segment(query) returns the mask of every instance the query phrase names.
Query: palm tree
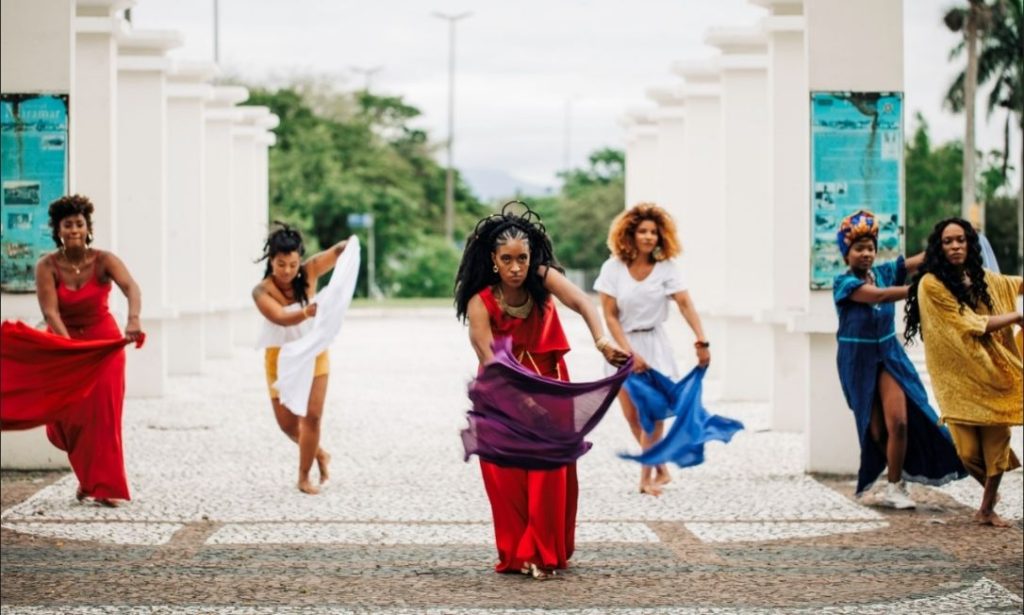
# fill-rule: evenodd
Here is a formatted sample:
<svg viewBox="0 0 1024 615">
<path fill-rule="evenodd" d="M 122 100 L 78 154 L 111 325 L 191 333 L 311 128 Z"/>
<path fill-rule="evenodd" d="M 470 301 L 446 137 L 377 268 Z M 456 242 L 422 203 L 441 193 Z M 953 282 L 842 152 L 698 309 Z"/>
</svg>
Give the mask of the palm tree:
<svg viewBox="0 0 1024 615">
<path fill-rule="evenodd" d="M 987 28 L 981 41 L 982 47 L 977 57 L 976 85 L 993 83 L 987 102 L 987 113 L 989 117 L 996 108 L 1005 109 L 1004 140 L 1001 171 L 1005 183 L 1007 179 L 1010 154 L 1010 132 L 1014 116 L 1017 120 L 1016 125 L 1024 132 L 1024 85 L 1022 79 L 1021 50 L 1024 46 L 1022 31 L 1024 27 L 1024 7 L 1019 0 L 995 0 L 980 19 L 987 20 Z M 952 83 L 946 96 L 946 103 L 954 111 L 966 110 L 968 98 L 973 102 L 973 97 L 965 97 L 968 70 L 964 70 Z M 1018 255 L 1024 263 L 1024 185 L 1018 189 Z M 962 24 L 970 9 L 955 9 L 946 14 L 946 24 L 956 32 L 958 23 Z M 950 54 L 950 60 L 959 57 L 967 46 L 966 39 L 953 48 Z M 1024 170 L 1024 152 L 1021 152 L 1019 169 Z M 968 118 L 968 126 L 973 128 L 973 121 Z M 964 153 L 966 162 L 968 150 L 965 145 Z"/>
<path fill-rule="evenodd" d="M 975 101 L 978 82 L 978 40 L 985 30 L 991 14 L 990 7 L 982 0 L 968 0 L 967 6 L 950 9 L 944 17 L 945 24 L 951 31 L 963 33 L 963 40 L 951 51 L 951 56 L 956 57 L 966 48 L 967 58 L 967 66 L 962 76 L 959 104 L 964 112 L 966 123 L 963 154 L 963 171 L 961 214 L 963 218 L 970 219 L 976 196 L 975 176 L 976 172 L 975 121 Z M 947 102 L 956 110 L 957 101 L 947 98 Z M 979 221 L 983 226 L 983 211 L 979 210 Z"/>
</svg>

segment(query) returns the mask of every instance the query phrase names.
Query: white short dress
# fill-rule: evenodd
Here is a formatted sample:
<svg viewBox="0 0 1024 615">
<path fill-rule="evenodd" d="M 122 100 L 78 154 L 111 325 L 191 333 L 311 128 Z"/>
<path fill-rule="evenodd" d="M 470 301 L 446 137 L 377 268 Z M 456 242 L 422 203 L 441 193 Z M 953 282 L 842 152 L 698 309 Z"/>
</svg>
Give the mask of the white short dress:
<svg viewBox="0 0 1024 615">
<path fill-rule="evenodd" d="M 619 320 L 631 346 L 652 368 L 673 379 L 679 379 L 678 368 L 663 324 L 667 318 L 672 295 L 687 289 L 681 272 L 674 261 L 659 261 L 644 280 L 638 281 L 631 276 L 626 263 L 613 256 L 603 264 L 598 277 L 594 284 L 594 290 L 615 298 L 619 311 Z"/>
</svg>

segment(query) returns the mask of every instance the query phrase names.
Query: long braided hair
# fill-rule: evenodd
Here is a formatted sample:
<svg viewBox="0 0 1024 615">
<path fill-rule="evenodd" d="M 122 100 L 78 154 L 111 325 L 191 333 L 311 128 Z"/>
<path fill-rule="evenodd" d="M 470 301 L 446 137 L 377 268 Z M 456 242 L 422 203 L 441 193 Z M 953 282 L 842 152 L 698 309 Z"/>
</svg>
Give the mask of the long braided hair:
<svg viewBox="0 0 1024 615">
<path fill-rule="evenodd" d="M 530 255 L 529 269 L 523 285 L 539 309 L 544 309 L 550 293 L 544 286 L 544 278 L 537 270 L 543 266 L 565 272 L 554 256 L 552 245 L 538 214 L 520 201 L 511 201 L 503 205 L 500 213 L 493 214 L 479 221 L 468 240 L 456 275 L 454 288 L 456 312 L 457 317 L 464 322 L 467 315 L 468 305 L 473 296 L 485 288 L 500 283 L 500 275 L 493 270 L 492 253 L 511 240 L 522 240 L 527 244 Z M 517 212 L 517 206 L 525 209 Z"/>
<path fill-rule="evenodd" d="M 976 309 L 980 302 L 993 310 L 993 305 L 985 280 L 980 242 L 977 234 L 970 223 L 960 218 L 955 217 L 942 220 L 936 224 L 928 238 L 924 261 L 910 285 L 904 309 L 905 328 L 904 337 L 906 343 L 911 343 L 914 337 L 921 334 L 920 309 L 917 294 L 920 281 L 924 275 L 930 273 L 940 280 L 958 302 L 961 314 L 966 307 Z M 955 224 L 963 228 L 967 244 L 967 255 L 962 270 L 949 263 L 942 250 L 942 234 L 950 224 Z M 963 281 L 964 273 L 970 280 L 970 286 L 965 285 Z"/>
<path fill-rule="evenodd" d="M 266 260 L 265 279 L 272 275 L 272 261 L 276 255 L 297 252 L 300 258 L 306 254 L 302 236 L 298 230 L 283 222 L 274 220 L 274 224 L 277 228 L 271 231 L 264 244 L 262 257 L 255 262 Z M 308 302 L 308 294 L 309 282 L 306 273 L 305 265 L 300 265 L 298 272 L 291 282 L 294 296 L 301 306 L 305 306 Z"/>
</svg>

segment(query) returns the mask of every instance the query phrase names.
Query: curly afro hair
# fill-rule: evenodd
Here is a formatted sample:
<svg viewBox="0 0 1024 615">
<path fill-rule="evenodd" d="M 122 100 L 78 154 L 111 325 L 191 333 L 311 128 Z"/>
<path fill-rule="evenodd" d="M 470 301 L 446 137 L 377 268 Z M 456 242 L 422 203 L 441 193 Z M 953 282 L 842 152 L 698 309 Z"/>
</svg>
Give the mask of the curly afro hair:
<svg viewBox="0 0 1024 615">
<path fill-rule="evenodd" d="M 613 221 L 610 228 L 607 243 L 612 254 L 627 264 L 632 263 L 638 256 L 635 240 L 635 234 L 638 226 L 645 220 L 651 220 L 657 225 L 659 238 L 658 245 L 653 255 L 656 261 L 672 259 L 683 251 L 677 237 L 675 224 L 669 213 L 664 209 L 652 203 L 642 202 L 620 213 Z"/>
<path fill-rule="evenodd" d="M 51 203 L 48 210 L 50 224 L 55 245 L 59 247 L 61 243 L 59 233 L 60 224 L 63 219 L 75 215 L 82 215 L 85 219 L 88 230 L 87 244 L 91 244 L 93 226 L 91 216 L 94 210 L 94 206 L 88 197 L 78 194 L 62 196 Z"/>
</svg>

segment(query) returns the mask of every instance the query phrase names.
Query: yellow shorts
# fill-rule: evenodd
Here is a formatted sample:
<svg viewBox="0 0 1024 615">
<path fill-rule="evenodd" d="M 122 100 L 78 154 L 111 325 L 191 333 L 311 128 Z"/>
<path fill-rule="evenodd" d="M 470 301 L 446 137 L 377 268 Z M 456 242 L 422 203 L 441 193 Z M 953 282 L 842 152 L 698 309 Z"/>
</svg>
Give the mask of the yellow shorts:
<svg viewBox="0 0 1024 615">
<path fill-rule="evenodd" d="M 989 426 L 966 424 L 946 421 L 959 457 L 970 474 L 982 482 L 988 477 L 1016 469 L 1022 465 L 1010 447 L 1011 429 L 1006 426 Z"/>
<path fill-rule="evenodd" d="M 278 358 L 280 351 L 280 347 L 269 347 L 265 349 L 265 370 L 268 389 L 272 399 L 279 399 L 279 392 L 272 386 L 277 380 L 277 374 Z M 326 350 L 315 357 L 314 377 L 329 374 L 329 355 Z"/>
</svg>

